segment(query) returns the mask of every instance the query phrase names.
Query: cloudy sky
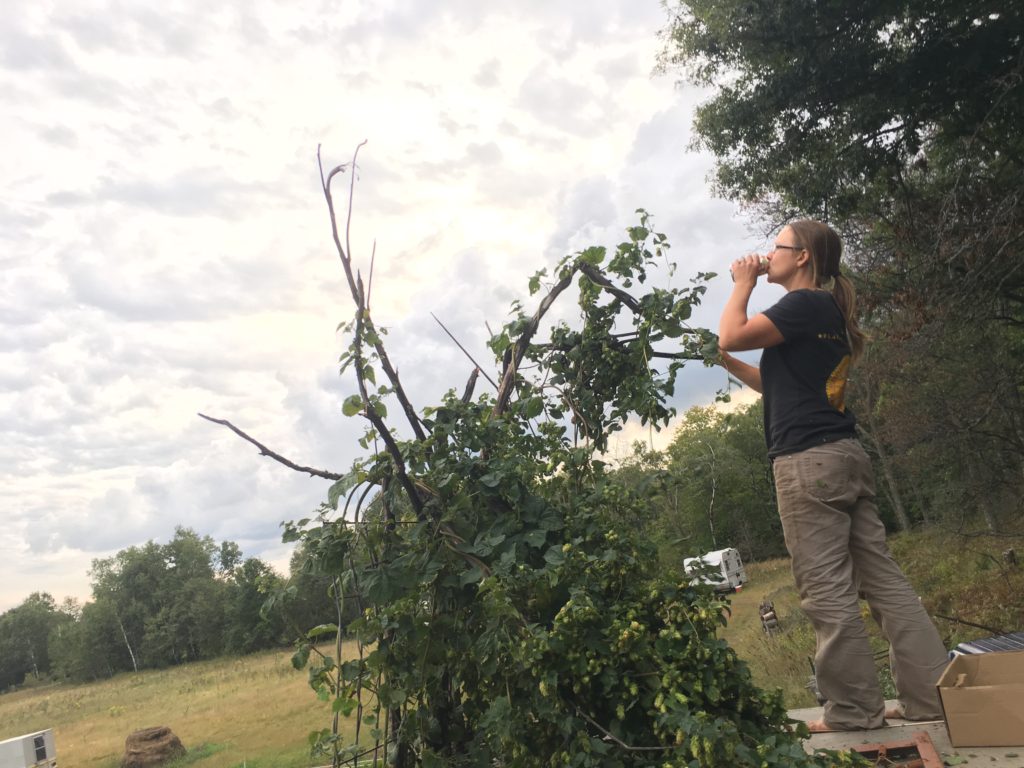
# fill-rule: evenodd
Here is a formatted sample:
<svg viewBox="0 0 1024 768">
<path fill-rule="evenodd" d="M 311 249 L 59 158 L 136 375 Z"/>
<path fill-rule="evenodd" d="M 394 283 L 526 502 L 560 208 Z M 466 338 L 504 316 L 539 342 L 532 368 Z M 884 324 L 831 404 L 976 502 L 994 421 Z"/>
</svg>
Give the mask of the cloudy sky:
<svg viewBox="0 0 1024 768">
<path fill-rule="evenodd" d="M 533 272 L 589 244 L 615 245 L 643 206 L 672 243 L 680 282 L 764 244 L 732 205 L 711 197 L 706 179 L 712 160 L 689 149 L 693 108 L 705 95 L 653 71 L 665 14 L 657 0 L 524 0 L 500 6 L 465 0 L 253 0 L 144 2 L 140 0 L 6 0 L 0 40 L 0 335 L 0 612 L 36 590 L 87 600 L 91 560 L 149 540 L 167 541 L 180 524 L 283 566 L 289 553 L 280 543 L 280 523 L 314 511 L 329 485 L 277 466 L 226 430 L 197 418 L 197 411 L 224 418 L 301 464 L 344 471 L 356 456 L 360 424 L 339 411 L 355 382 L 337 374 L 336 359 L 345 342 L 334 330 L 353 310 L 329 233 L 316 163 L 318 144 L 327 166 L 346 161 L 364 138 L 353 213 L 352 251 L 365 273 L 376 241 L 372 302 L 376 322 L 390 329 L 389 350 L 417 407 L 432 404 L 448 387 L 462 388 L 471 366 L 429 317 L 436 313 L 479 358 L 487 359 L 485 322 L 498 327 Z M 710 402 L 725 377 L 697 368 L 683 372 L 677 407 Z M 696 321 L 714 328 L 728 284 L 718 279 Z M 754 304 L 770 304 L 772 289 L 760 289 Z M 615 449 L 648 434 L 636 428 Z"/>
</svg>

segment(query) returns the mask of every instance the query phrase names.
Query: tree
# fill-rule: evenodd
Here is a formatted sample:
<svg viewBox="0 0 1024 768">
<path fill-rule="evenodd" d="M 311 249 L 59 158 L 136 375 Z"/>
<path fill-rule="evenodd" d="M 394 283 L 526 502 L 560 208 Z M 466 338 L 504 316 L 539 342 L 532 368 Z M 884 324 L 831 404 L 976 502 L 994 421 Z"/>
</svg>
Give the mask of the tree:
<svg viewBox="0 0 1024 768">
<path fill-rule="evenodd" d="M 417 413 L 395 372 L 371 315 L 363 283 L 337 227 L 330 181 L 346 167 L 341 165 L 322 178 L 336 245 L 355 305 L 351 345 L 342 358 L 343 370 L 352 369 L 358 393 L 345 400 L 343 413 L 369 423 L 361 443 L 370 453 L 345 474 L 303 467 L 268 449 L 227 421 L 215 419 L 288 467 L 335 480 L 326 510 L 286 526 L 286 540 L 312 542 L 331 557 L 340 589 L 361 607 L 362 617 L 349 628 L 359 643 L 359 656 L 345 661 L 316 651 L 315 639 L 339 631 L 335 624 L 314 628 L 294 656 L 297 667 L 309 667 L 310 683 L 338 714 L 354 713 L 370 744 L 342 745 L 336 725 L 312 736 L 338 763 L 383 760 L 398 766 L 521 765 L 636 766 L 708 764 L 743 766 L 824 765 L 824 759 L 805 754 L 777 696 L 755 689 L 748 669 L 716 634 L 725 606 L 710 591 L 662 579 L 655 557 L 634 523 L 650 515 L 648 508 L 610 473 L 600 456 L 610 436 L 633 413 L 645 423 L 665 424 L 673 413 L 667 402 L 683 362 L 701 357 L 710 335 L 688 326 L 689 315 L 703 293 L 705 274 L 683 289 L 650 288 L 646 282 L 668 245 L 643 212 L 625 241 L 611 251 L 596 246 L 568 256 L 556 266 L 548 284 L 544 272 L 530 280 L 531 293 L 544 291 L 532 315 L 515 306 L 512 319 L 489 340 L 499 369 L 494 394 L 473 395 L 481 369 L 475 367 L 462 393 L 450 391 L 439 404 Z M 560 322 L 544 334 L 541 322 L 553 302 L 574 286 L 579 321 Z M 413 437 L 402 440 L 386 419 L 395 401 Z M 853 758 L 829 756 L 827 765 L 849 763 Z"/>
<path fill-rule="evenodd" d="M 760 5 L 733 0 L 680 0 L 672 5 L 661 64 L 667 68 L 683 67 L 692 78 L 716 89 L 695 120 L 698 142 L 718 155 L 718 191 L 757 210 L 771 229 L 796 216 L 810 215 L 831 222 L 843 234 L 866 325 L 877 344 L 889 347 L 878 355 L 898 362 L 855 389 L 869 447 L 874 448 L 890 510 L 904 528 L 914 516 L 933 518 L 927 505 L 957 498 L 960 509 L 979 508 L 989 529 L 1018 509 L 1024 483 L 1024 458 L 1020 455 L 1024 305 L 1024 136 L 1019 129 L 1024 111 L 1024 7 L 984 0 L 824 3 L 805 0 Z M 902 374 L 902 391 L 885 381 L 896 370 Z M 907 427 L 907 438 L 894 434 L 898 423 Z M 983 489 L 1007 488 L 993 499 Z M 976 403 L 991 403 L 988 414 L 980 413 Z M 941 394 L 956 390 L 966 397 L 958 399 Z M 937 409 L 932 395 L 946 404 Z"/>
<path fill-rule="evenodd" d="M 906 170 L 929 154 L 968 144 L 1000 150 L 1020 145 L 1019 123 L 1022 116 L 1021 44 L 1024 33 L 1024 12 L 1016 6 L 983 0 L 936 4 L 930 0 L 869 1 L 855 4 L 792 0 L 783 3 L 759 4 L 733 0 L 681 0 L 671 6 L 662 65 L 684 67 L 691 78 L 718 90 L 698 111 L 696 127 L 701 142 L 720 158 L 718 181 L 727 195 L 753 201 L 768 195 L 779 196 L 791 207 L 830 218 L 843 217 L 879 203 L 874 193 L 865 199 L 864 189 L 888 189 L 891 203 L 899 196 L 899 181 Z"/>
<path fill-rule="evenodd" d="M 282 587 L 283 581 L 268 564 L 258 558 L 253 557 L 246 559 L 232 571 L 228 586 L 224 618 L 225 648 L 229 652 L 243 654 L 282 645 L 286 642 L 285 631 L 285 620 L 281 609 L 265 609 L 264 605 L 269 595 Z"/>
<path fill-rule="evenodd" d="M 851 404 L 869 433 L 865 442 L 877 457 L 881 490 L 896 520 L 904 507 L 902 528 L 917 522 L 946 522 L 959 529 L 976 516 L 993 532 L 1014 520 L 1019 507 L 1023 445 L 1019 404 L 1019 381 L 1024 372 L 1024 356 L 1008 354 L 1006 335 L 1013 331 L 995 326 L 968 329 L 958 324 L 929 324 L 908 338 L 896 343 L 884 338 L 875 341 L 851 382 Z M 976 373 L 987 366 L 995 355 L 1003 357 L 985 379 Z"/>
<path fill-rule="evenodd" d="M 746 561 L 782 556 L 785 552 L 775 499 L 770 465 L 767 459 L 763 427 L 763 410 L 759 401 L 726 415 L 710 407 L 694 407 L 688 411 L 667 452 L 669 457 L 667 470 L 672 482 L 680 491 L 674 526 L 692 532 L 685 551 L 688 556 L 696 556 L 706 551 L 727 546 L 737 548 Z"/>
<path fill-rule="evenodd" d="M 148 614 L 144 623 L 143 650 L 148 664 L 158 666 L 171 665 L 219 655 L 223 650 L 225 604 L 227 588 L 224 583 L 215 579 L 214 562 L 220 551 L 210 536 L 201 536 L 189 529 L 177 527 L 173 538 L 159 549 L 163 565 L 153 597 L 155 609 Z"/>
<path fill-rule="evenodd" d="M 217 578 L 216 566 L 230 565 L 240 552 L 234 542 L 223 542 L 219 548 L 209 536 L 201 536 L 190 529 L 178 527 L 170 541 L 162 545 L 151 541 L 142 546 L 128 547 L 109 558 L 94 560 L 91 575 L 95 607 L 88 613 L 89 630 L 78 633 L 81 638 L 103 631 L 110 633 L 107 642 L 119 644 L 125 652 L 116 654 L 104 652 L 97 664 L 75 663 L 74 668 L 88 675 L 111 664 L 115 670 L 171 665 L 218 655 L 224 651 L 228 584 Z"/>
<path fill-rule="evenodd" d="M 72 617 L 60 610 L 49 593 L 34 592 L 18 606 L 0 615 L 0 690 L 22 684 L 28 675 L 38 680 L 51 671 L 50 637 L 53 631 L 71 621 Z"/>
<path fill-rule="evenodd" d="M 118 672 L 133 669 L 133 660 L 121 634 L 122 627 L 114 603 L 106 598 L 98 598 L 84 605 L 77 620 L 64 626 L 60 635 L 52 640 L 54 670 L 57 676 L 78 681 L 95 680 L 112 676 Z"/>
</svg>

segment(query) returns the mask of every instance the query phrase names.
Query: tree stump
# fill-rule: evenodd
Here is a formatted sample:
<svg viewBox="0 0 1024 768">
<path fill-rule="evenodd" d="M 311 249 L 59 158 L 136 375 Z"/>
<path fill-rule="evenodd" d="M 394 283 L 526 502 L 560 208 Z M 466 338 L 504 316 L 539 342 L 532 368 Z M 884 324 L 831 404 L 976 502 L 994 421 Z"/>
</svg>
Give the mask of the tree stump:
<svg viewBox="0 0 1024 768">
<path fill-rule="evenodd" d="M 125 745 L 125 754 L 121 763 L 121 768 L 149 768 L 162 765 L 185 754 L 186 750 L 182 743 L 167 726 L 158 726 L 142 729 L 134 732 L 127 737 Z"/>
</svg>

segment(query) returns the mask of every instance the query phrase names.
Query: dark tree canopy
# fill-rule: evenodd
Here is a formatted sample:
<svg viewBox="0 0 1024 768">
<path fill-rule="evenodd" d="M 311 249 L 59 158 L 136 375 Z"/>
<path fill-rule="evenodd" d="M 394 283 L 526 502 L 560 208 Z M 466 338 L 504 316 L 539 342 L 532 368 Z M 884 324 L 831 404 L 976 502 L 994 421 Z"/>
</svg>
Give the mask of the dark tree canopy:
<svg viewBox="0 0 1024 768">
<path fill-rule="evenodd" d="M 695 119 L 698 143 L 716 153 L 718 192 L 747 204 L 772 229 L 801 215 L 824 219 L 837 228 L 847 244 L 845 260 L 857 285 L 862 321 L 870 334 L 869 356 L 853 374 L 853 407 L 878 462 L 885 495 L 900 526 L 943 520 L 963 524 L 974 515 L 992 530 L 1019 524 L 1024 475 L 1024 423 L 1020 417 L 1024 377 L 1024 119 L 1024 7 L 1018 2 L 913 0 L 749 2 L 745 0 L 677 0 L 671 3 L 661 62 L 715 89 Z"/>
<path fill-rule="evenodd" d="M 910 164 L 936 149 L 970 143 L 993 159 L 1021 162 L 1022 83 L 1024 12 L 1019 4 L 981 0 L 958 2 L 903 0 L 750 2 L 746 0 L 685 0 L 672 7 L 662 65 L 682 65 L 695 80 L 718 88 L 714 96 L 699 109 L 696 126 L 701 143 L 720 157 L 719 182 L 727 196 L 753 201 L 779 194 L 789 206 L 831 218 L 860 211 L 868 187 L 887 184 Z"/>
</svg>

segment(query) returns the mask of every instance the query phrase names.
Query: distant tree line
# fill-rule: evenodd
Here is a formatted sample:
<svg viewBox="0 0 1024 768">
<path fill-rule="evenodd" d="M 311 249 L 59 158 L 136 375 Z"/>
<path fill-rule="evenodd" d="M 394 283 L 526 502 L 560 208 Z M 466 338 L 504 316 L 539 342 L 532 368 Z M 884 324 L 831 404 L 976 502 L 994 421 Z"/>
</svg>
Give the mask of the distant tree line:
<svg viewBox="0 0 1024 768">
<path fill-rule="evenodd" d="M 92 600 L 82 605 L 69 599 L 58 605 L 50 594 L 35 592 L 16 607 L 0 615 L 0 691 L 23 684 L 26 678 L 88 680 L 108 677 L 119 672 L 157 668 L 230 654 L 243 654 L 289 644 L 313 625 L 338 621 L 338 607 L 329 593 L 333 578 L 319 573 L 316 561 L 301 547 L 292 556 L 289 578 L 285 579 L 258 557 L 244 558 L 238 545 L 228 540 L 218 545 L 209 537 L 180 526 L 167 544 L 149 542 L 92 562 Z"/>
</svg>

